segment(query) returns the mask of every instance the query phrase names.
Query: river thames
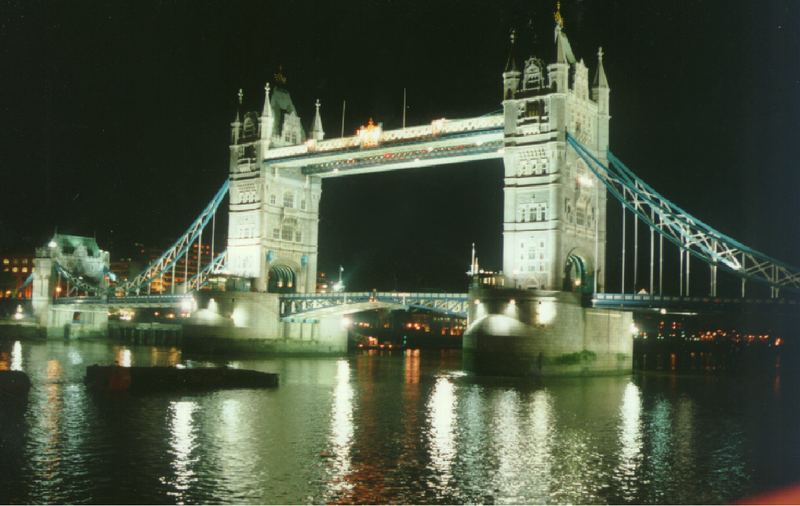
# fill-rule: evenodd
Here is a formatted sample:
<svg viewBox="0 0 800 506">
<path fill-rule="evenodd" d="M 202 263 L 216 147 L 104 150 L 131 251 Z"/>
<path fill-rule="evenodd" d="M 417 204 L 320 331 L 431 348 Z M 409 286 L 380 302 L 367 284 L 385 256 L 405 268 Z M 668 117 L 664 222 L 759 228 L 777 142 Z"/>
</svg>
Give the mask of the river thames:
<svg viewBox="0 0 800 506">
<path fill-rule="evenodd" d="M 460 351 L 370 353 L 328 358 L 288 358 L 212 361 L 182 355 L 178 349 L 88 342 L 37 342 L 0 340 L 0 368 L 26 371 L 33 383 L 27 404 L 3 401 L 0 416 L 0 503 L 723 503 L 800 481 L 800 414 L 797 381 L 774 374 L 742 378 L 709 375 L 639 374 L 611 377 L 556 379 L 545 381 L 474 377 L 462 372 Z M 86 365 L 117 362 L 126 365 L 222 365 L 280 373 L 281 385 L 276 389 L 216 391 L 196 394 L 89 395 L 82 382 Z"/>
</svg>

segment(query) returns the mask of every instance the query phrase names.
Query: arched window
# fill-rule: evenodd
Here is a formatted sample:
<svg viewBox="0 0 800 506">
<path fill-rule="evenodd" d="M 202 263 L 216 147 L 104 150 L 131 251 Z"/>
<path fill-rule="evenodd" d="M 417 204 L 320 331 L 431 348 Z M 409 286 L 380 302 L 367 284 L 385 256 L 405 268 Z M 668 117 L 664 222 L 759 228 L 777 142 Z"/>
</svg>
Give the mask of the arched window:
<svg viewBox="0 0 800 506">
<path fill-rule="evenodd" d="M 243 137 L 251 137 L 255 135 L 255 124 L 251 117 L 248 116 L 244 121 L 243 130 Z"/>
<path fill-rule="evenodd" d="M 283 197 L 283 206 L 287 208 L 293 208 L 294 206 L 294 192 L 290 191 L 285 191 Z"/>
<path fill-rule="evenodd" d="M 295 232 L 297 228 L 297 223 L 296 219 L 292 218 L 288 218 L 283 221 L 281 232 L 281 239 L 285 241 L 293 241 L 295 238 Z"/>
</svg>

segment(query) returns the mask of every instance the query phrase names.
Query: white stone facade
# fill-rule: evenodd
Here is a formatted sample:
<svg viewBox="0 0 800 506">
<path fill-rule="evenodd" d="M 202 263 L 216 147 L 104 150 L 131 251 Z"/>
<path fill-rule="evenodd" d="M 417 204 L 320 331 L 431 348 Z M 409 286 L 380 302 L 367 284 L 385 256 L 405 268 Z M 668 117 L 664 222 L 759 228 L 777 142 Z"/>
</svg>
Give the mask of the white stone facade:
<svg viewBox="0 0 800 506">
<path fill-rule="evenodd" d="M 605 163 L 608 146 L 609 110 L 609 90 L 600 59 L 596 79 L 590 96 L 588 70 L 582 60 L 576 62 L 564 32 L 557 28 L 556 47 L 557 61 L 547 66 L 547 80 L 541 60 L 528 58 L 522 73 L 516 70 L 513 51 L 504 75 L 505 149 L 503 272 L 517 287 L 553 290 L 575 289 L 582 283 L 592 283 L 596 265 L 598 287 L 603 285 L 606 231 L 606 191 L 566 142 L 565 133 L 569 132 Z M 582 269 L 566 268 L 581 263 Z M 571 270 L 565 286 L 566 270 Z"/>
<path fill-rule="evenodd" d="M 249 112 L 241 124 L 238 117 L 232 125 L 232 138 L 230 162 L 230 201 L 227 269 L 230 274 L 254 279 L 256 291 L 273 291 L 314 292 L 316 284 L 319 200 L 321 196 L 321 180 L 316 177 L 302 175 L 298 169 L 279 169 L 264 161 L 265 154 L 271 146 L 278 147 L 305 142 L 306 137 L 288 93 L 283 89 L 270 101 L 268 88 L 261 118 Z M 270 271 L 274 278 L 270 289 Z"/>
</svg>

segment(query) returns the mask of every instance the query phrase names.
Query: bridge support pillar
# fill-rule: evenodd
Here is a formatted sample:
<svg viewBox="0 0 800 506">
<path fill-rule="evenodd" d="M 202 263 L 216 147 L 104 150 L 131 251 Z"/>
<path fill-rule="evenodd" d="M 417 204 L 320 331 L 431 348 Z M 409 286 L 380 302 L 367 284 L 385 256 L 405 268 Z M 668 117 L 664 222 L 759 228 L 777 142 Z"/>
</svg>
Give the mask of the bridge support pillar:
<svg viewBox="0 0 800 506">
<path fill-rule="evenodd" d="M 46 338 L 59 339 L 97 338 L 106 336 L 108 332 L 108 307 L 104 305 L 93 306 L 70 304 L 51 305 L 46 313 Z"/>
<path fill-rule="evenodd" d="M 347 328 L 342 325 L 342 315 L 337 315 L 308 319 L 301 318 L 281 319 L 281 305 L 287 303 L 279 301 L 279 294 L 248 292 L 224 292 L 204 291 L 197 293 L 197 310 L 183 328 L 183 349 L 187 350 L 212 353 L 257 353 L 270 354 L 297 353 L 313 355 L 344 353 L 347 349 Z"/>
<path fill-rule="evenodd" d="M 621 311 L 582 307 L 579 294 L 564 292 L 482 288 L 470 292 L 471 300 L 467 330 L 463 338 L 465 367 L 479 374 L 514 376 L 592 375 L 598 374 L 627 373 L 632 370 L 632 313 Z"/>
<path fill-rule="evenodd" d="M 51 301 L 54 296 L 53 261 L 51 258 L 38 257 L 34 259 L 34 269 L 32 285 L 32 306 L 34 315 L 41 327 L 47 326 L 48 321 L 49 309 Z"/>
</svg>

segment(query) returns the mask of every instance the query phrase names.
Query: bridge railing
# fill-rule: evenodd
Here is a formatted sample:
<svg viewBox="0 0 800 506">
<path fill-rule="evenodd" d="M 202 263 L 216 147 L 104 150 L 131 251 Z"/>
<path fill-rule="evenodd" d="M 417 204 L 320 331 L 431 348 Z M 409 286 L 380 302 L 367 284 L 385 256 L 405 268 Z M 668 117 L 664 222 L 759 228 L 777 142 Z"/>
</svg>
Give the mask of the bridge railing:
<svg viewBox="0 0 800 506">
<path fill-rule="evenodd" d="M 611 293 L 597 293 L 592 295 L 591 304 L 594 307 L 618 308 L 622 309 L 631 308 L 648 308 L 669 310 L 682 309 L 712 309 L 716 307 L 724 308 L 751 305 L 798 306 L 800 302 L 794 299 L 776 299 L 770 298 L 750 299 L 734 297 L 693 296 L 677 296 L 650 294 Z"/>
</svg>

